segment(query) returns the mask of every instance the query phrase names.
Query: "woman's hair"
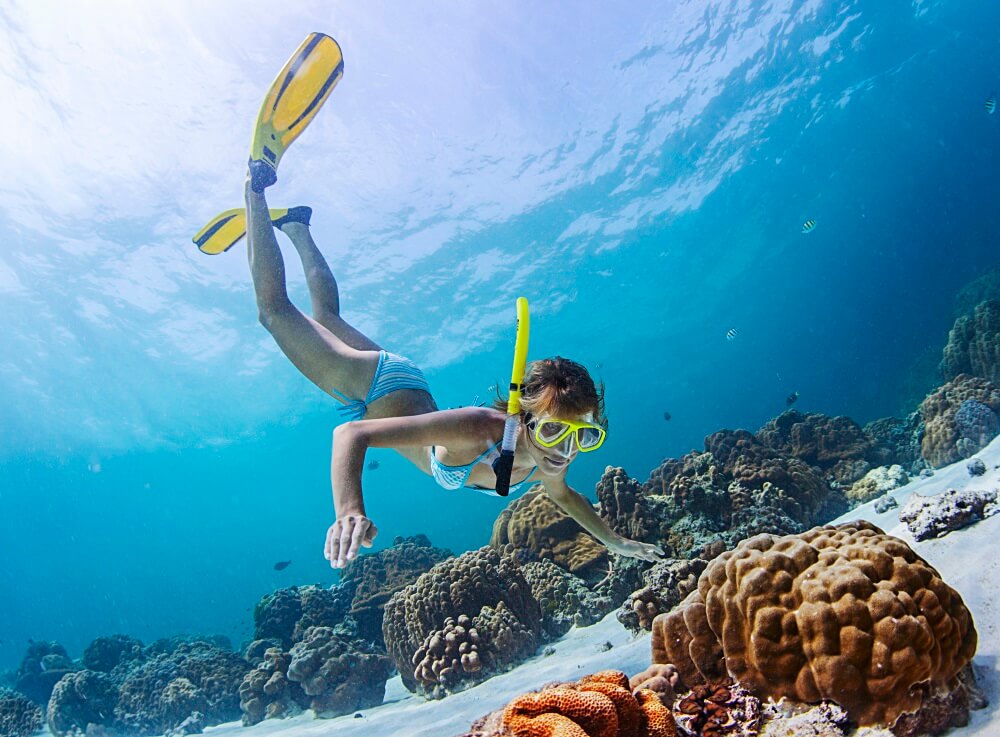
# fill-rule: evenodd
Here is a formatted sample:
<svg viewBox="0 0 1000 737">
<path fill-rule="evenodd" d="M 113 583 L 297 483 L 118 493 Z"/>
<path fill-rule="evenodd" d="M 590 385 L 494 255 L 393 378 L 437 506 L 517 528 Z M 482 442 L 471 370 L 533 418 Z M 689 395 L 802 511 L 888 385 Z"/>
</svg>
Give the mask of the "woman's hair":
<svg viewBox="0 0 1000 737">
<path fill-rule="evenodd" d="M 594 422 L 607 428 L 607 422 L 604 416 L 604 383 L 596 385 L 586 368 L 571 360 L 558 356 L 530 362 L 527 367 L 521 401 L 521 411 L 537 415 L 560 417 L 575 417 L 592 413 Z M 498 384 L 497 397 L 493 404 L 494 408 L 506 411 L 508 400 L 500 393 Z"/>
</svg>

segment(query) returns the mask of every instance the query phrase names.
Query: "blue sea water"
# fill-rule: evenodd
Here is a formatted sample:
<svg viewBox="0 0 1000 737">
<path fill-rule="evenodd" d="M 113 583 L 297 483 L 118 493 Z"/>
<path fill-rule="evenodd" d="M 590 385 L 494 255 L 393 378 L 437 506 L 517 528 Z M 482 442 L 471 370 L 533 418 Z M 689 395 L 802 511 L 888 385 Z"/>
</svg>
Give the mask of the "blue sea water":
<svg viewBox="0 0 1000 737">
<path fill-rule="evenodd" d="M 798 390 L 797 408 L 867 420 L 910 412 L 932 386 L 960 288 L 997 265 L 1000 114 L 988 115 L 983 102 L 1000 91 L 1000 5 L 982 2 L 690 1 L 613 9 L 605 3 L 446 6 L 422 12 L 396 3 L 362 10 L 295 2 L 268 49 L 219 48 L 219 66 L 200 65 L 197 81 L 228 115 L 248 121 L 236 138 L 200 110 L 179 109 L 157 84 L 120 104 L 142 104 L 175 121 L 166 132 L 199 149 L 150 163 L 149 184 L 120 159 L 94 163 L 74 144 L 76 158 L 19 157 L 0 215 L 0 521 L 0 669 L 16 667 L 29 639 L 58 640 L 76 657 L 95 636 L 121 632 L 147 640 L 180 633 L 223 633 L 237 643 L 251 636 L 253 603 L 278 586 L 338 580 L 321 555 L 331 517 L 329 459 L 335 404 L 295 372 L 258 325 L 242 246 L 211 260 L 187 240 L 215 211 L 238 204 L 248 124 L 273 72 L 308 29 L 329 31 L 345 48 L 346 75 L 319 119 L 287 155 L 275 193 L 315 207 L 314 232 L 340 281 L 344 314 L 386 347 L 424 365 L 440 406 L 468 405 L 510 374 L 516 296 L 527 296 L 533 307 L 530 358 L 561 354 L 586 364 L 606 385 L 610 434 L 600 452 L 578 458 L 568 476 L 573 487 L 589 496 L 606 465 L 622 466 L 640 481 L 665 458 L 699 448 L 705 435 L 723 427 L 755 429 L 785 408 L 785 397 Z M 457 552 L 485 544 L 503 500 L 445 491 L 389 451 L 372 451 L 379 468 L 365 472 L 366 509 L 380 530 L 376 548 L 417 532 Z M 16 100 L 44 97 L 51 119 L 8 119 L 8 141 L 34 123 L 54 141 L 76 141 L 90 117 L 53 99 L 63 88 L 40 79 L 52 52 L 27 4 L 6 15 L 0 81 Z M 174 54 L 202 54 L 197 42 L 223 22 L 207 9 L 186 36 L 176 24 Z M 158 131 L 129 129 L 114 143 L 131 151 L 169 145 Z M 44 198 L 44 166 L 70 179 L 66 198 Z M 196 83 L 190 68 L 163 65 L 165 90 Z M 116 73 L 95 61 L 83 71 L 111 96 Z M 293 299 L 307 304 L 303 276 L 286 249 Z M 210 146 L 232 171 L 211 173 L 197 154 Z"/>
</svg>

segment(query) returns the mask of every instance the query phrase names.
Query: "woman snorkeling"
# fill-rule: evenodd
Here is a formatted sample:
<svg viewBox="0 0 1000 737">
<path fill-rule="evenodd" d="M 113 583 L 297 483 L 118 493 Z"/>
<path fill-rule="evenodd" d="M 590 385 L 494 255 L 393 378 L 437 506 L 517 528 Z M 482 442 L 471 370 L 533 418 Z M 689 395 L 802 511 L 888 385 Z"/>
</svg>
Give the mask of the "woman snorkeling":
<svg viewBox="0 0 1000 737">
<path fill-rule="evenodd" d="M 193 240 L 205 253 L 222 253 L 247 233 L 250 268 L 260 319 L 280 348 L 304 376 L 343 404 L 339 411 L 349 421 L 334 430 L 331 470 L 335 518 L 326 535 L 325 556 L 336 569 L 357 556 L 360 546 L 371 547 L 378 530 L 366 514 L 361 483 L 366 451 L 370 447 L 393 448 L 449 491 L 467 487 L 495 495 L 497 478 L 491 466 L 505 431 L 506 405 L 438 410 L 422 371 L 409 360 L 385 350 L 342 319 L 337 282 L 309 232 L 311 209 L 268 210 L 263 190 L 276 182 L 276 169 L 285 150 L 309 124 L 343 74 L 343 55 L 336 41 L 321 33 L 310 33 L 279 74 L 263 102 L 254 131 L 245 197 L 247 210 L 228 210 L 215 218 Z M 510 489 L 516 491 L 539 481 L 551 499 L 614 553 L 653 561 L 664 556 L 660 547 L 626 539 L 611 530 L 586 498 L 566 485 L 565 474 L 577 453 L 598 450 L 606 436 L 602 395 L 583 366 L 559 357 L 531 363 L 524 381 L 516 447 L 510 477 Z M 302 261 L 311 301 L 312 318 L 294 307 L 287 293 L 283 259 L 273 230 L 277 228 L 289 237 Z"/>
<path fill-rule="evenodd" d="M 350 421 L 335 428 L 331 467 L 335 520 L 326 535 L 325 556 L 336 569 L 357 556 L 360 546 L 370 547 L 378 529 L 366 515 L 362 487 L 362 475 L 367 448 L 393 448 L 449 491 L 465 487 L 495 494 L 496 477 L 491 467 L 504 431 L 506 403 L 498 401 L 496 406 L 438 410 L 423 373 L 410 360 L 384 350 L 341 318 L 338 285 L 309 231 L 310 208 L 293 208 L 273 221 L 262 191 L 256 193 L 248 180 L 246 191 L 248 254 L 260 320 L 292 363 L 314 384 L 344 404 L 338 412 Z M 654 561 L 664 556 L 659 547 L 623 538 L 611 530 L 586 498 L 566 485 L 566 471 L 578 453 L 597 450 L 604 441 L 603 397 L 585 368 L 570 360 L 557 357 L 529 363 L 523 391 L 520 434 L 515 453 L 510 488 L 515 492 L 539 481 L 551 499 L 613 553 Z M 298 252 L 306 275 L 313 317 L 306 316 L 291 303 L 286 290 L 284 263 L 273 229 L 286 233 Z"/>
</svg>

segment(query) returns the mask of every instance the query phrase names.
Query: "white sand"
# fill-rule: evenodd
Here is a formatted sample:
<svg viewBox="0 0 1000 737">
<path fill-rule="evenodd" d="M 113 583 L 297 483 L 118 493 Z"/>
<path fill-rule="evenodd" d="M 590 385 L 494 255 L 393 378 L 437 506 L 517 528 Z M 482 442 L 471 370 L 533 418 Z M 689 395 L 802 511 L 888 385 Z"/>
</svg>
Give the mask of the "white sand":
<svg viewBox="0 0 1000 737">
<path fill-rule="evenodd" d="M 615 619 L 614 612 L 592 627 L 572 630 L 554 645 L 556 653 L 547 657 L 539 657 L 467 691 L 436 701 L 425 701 L 405 691 L 398 676 L 387 683 L 386 704 L 363 712 L 363 718 L 348 716 L 331 719 L 316 719 L 309 713 L 283 720 L 270 720 L 245 729 L 238 722 L 205 730 L 212 737 L 231 734 L 243 737 L 329 735 L 337 737 L 362 736 L 452 737 L 465 731 L 474 719 L 507 703 L 511 699 L 550 680 L 574 680 L 583 675 L 611 667 L 632 675 L 649 665 L 649 634 L 634 639 Z M 1000 556 L 1000 515 L 938 539 L 916 542 L 898 518 L 899 507 L 877 515 L 871 502 L 853 510 L 835 522 L 864 518 L 906 541 L 941 573 L 945 581 L 959 591 L 974 617 L 980 642 L 974 662 L 978 679 L 991 703 L 986 709 L 974 712 L 969 726 L 950 733 L 957 736 L 995 737 L 1000 734 L 1000 638 L 998 634 L 998 560 Z M 912 493 L 929 496 L 949 488 L 1000 488 L 1000 441 L 999 437 L 978 455 L 987 465 L 987 475 L 970 479 L 963 461 L 936 472 L 934 476 L 913 482 L 891 493 L 902 506 Z M 615 647 L 602 653 L 599 646 L 608 641 Z"/>
</svg>

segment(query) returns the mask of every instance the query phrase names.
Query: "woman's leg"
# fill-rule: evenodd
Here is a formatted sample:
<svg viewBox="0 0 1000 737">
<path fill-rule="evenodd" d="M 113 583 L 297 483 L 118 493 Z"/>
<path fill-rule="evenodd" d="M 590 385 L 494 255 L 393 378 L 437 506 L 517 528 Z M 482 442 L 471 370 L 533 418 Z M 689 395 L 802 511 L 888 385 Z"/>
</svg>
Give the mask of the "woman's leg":
<svg viewBox="0 0 1000 737">
<path fill-rule="evenodd" d="M 303 375 L 332 396 L 338 391 L 351 398 L 365 398 L 373 378 L 380 355 L 375 351 L 355 348 L 319 322 L 304 315 L 291 302 L 286 291 L 284 263 L 274 233 L 264 195 L 251 190 L 248 184 L 246 189 L 248 256 L 258 307 L 260 321 L 271 334 L 280 348 Z"/>
<path fill-rule="evenodd" d="M 326 261 L 313 240 L 308 226 L 299 222 L 287 222 L 279 228 L 288 236 L 298 252 L 306 278 L 311 300 L 313 318 L 348 345 L 358 350 L 379 351 L 380 346 L 345 321 L 340 316 L 339 290 L 335 279 Z"/>
</svg>

